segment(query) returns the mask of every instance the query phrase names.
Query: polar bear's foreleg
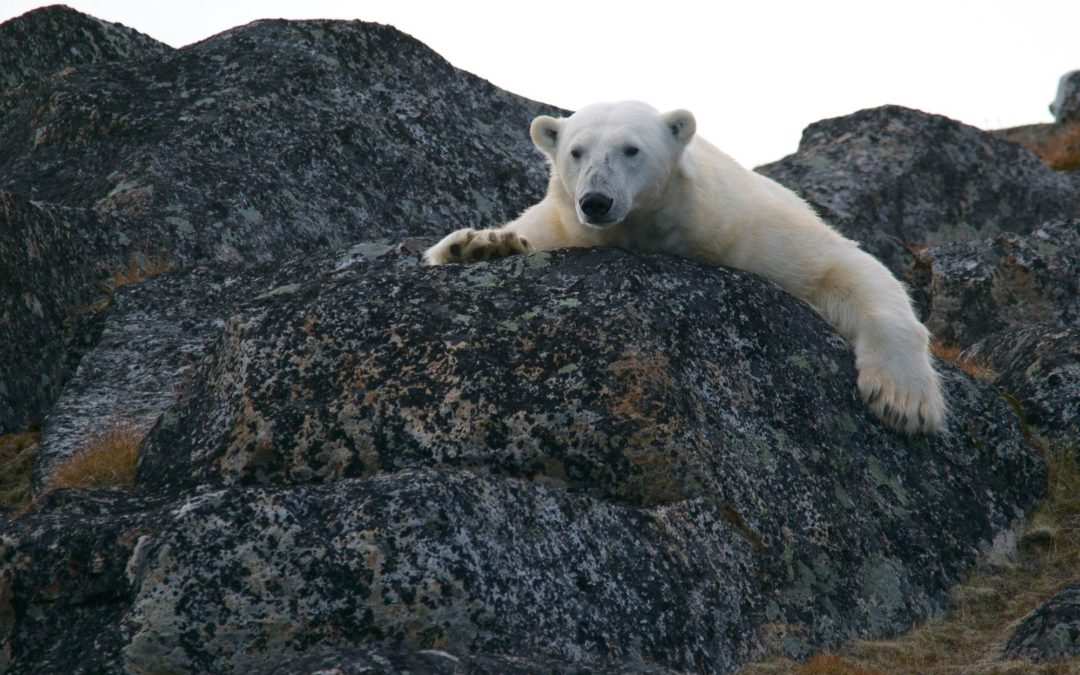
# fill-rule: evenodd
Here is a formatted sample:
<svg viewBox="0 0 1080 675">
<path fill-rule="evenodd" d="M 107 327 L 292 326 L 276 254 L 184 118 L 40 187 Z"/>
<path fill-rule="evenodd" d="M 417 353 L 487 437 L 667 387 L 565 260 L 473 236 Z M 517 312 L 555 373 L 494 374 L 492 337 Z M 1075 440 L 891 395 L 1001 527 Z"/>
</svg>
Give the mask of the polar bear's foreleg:
<svg viewBox="0 0 1080 675">
<path fill-rule="evenodd" d="M 929 333 L 914 315 L 908 295 L 902 284 L 876 259 L 861 250 L 852 248 L 826 266 L 810 287 L 806 298 L 854 347 L 860 394 L 871 410 L 893 428 L 910 433 L 935 433 L 941 430 L 945 420 L 946 409 L 937 372 L 933 368 L 929 346 Z"/>
</svg>

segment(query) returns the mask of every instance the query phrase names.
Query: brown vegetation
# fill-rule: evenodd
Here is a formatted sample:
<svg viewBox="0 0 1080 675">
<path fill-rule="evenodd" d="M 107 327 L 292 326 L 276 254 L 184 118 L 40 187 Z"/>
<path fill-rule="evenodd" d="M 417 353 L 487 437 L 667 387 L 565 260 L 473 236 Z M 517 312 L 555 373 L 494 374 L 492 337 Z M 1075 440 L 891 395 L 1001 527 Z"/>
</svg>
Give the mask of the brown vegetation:
<svg viewBox="0 0 1080 675">
<path fill-rule="evenodd" d="M 117 420 L 95 437 L 83 448 L 72 455 L 57 467 L 47 488 L 46 492 L 62 488 L 94 488 L 127 487 L 133 485 L 138 447 L 146 433 L 128 423 Z"/>
<path fill-rule="evenodd" d="M 1055 170 L 1074 170 L 1080 167 L 1080 121 L 1063 124 L 1041 124 L 1002 130 L 995 132 L 1000 137 L 1023 146 L 1037 155 L 1046 165 Z"/>
<path fill-rule="evenodd" d="M 931 345 L 931 352 L 939 359 L 950 362 L 975 379 L 984 382 L 992 382 L 997 379 L 998 373 L 988 365 L 976 359 L 962 356 L 963 349 L 954 345 L 948 345 L 935 341 Z"/>
<path fill-rule="evenodd" d="M 176 264 L 162 257 L 156 257 L 145 254 L 135 254 L 130 257 L 126 267 L 113 273 L 106 283 L 106 287 L 110 294 L 121 287 L 134 282 L 166 273 L 175 269 Z"/>
</svg>

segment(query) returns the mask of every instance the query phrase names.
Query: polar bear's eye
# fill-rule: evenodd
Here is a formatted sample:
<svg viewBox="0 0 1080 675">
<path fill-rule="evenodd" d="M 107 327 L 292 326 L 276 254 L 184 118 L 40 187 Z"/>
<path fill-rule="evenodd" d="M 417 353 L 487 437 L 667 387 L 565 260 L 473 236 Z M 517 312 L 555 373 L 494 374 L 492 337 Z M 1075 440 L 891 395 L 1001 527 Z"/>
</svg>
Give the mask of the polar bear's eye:
<svg viewBox="0 0 1080 675">
<path fill-rule="evenodd" d="M 573 159 L 580 159 L 581 155 L 582 154 L 580 149 L 576 148 L 573 148 L 570 153 Z"/>
<path fill-rule="evenodd" d="M 639 152 L 639 148 L 635 146 L 627 146 L 624 150 L 624 155 L 628 157 L 636 156 Z"/>
</svg>

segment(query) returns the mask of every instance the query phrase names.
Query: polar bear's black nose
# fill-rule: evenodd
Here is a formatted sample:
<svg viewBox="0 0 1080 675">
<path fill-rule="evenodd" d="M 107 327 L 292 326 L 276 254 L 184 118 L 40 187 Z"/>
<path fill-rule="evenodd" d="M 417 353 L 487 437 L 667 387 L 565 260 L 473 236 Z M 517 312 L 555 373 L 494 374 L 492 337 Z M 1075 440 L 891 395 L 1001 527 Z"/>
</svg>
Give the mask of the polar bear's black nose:
<svg viewBox="0 0 1080 675">
<path fill-rule="evenodd" d="M 589 192 L 582 197 L 579 203 L 582 212 L 589 218 L 598 218 L 603 216 L 609 212 L 613 204 L 613 200 L 605 195 L 597 192 Z"/>
</svg>

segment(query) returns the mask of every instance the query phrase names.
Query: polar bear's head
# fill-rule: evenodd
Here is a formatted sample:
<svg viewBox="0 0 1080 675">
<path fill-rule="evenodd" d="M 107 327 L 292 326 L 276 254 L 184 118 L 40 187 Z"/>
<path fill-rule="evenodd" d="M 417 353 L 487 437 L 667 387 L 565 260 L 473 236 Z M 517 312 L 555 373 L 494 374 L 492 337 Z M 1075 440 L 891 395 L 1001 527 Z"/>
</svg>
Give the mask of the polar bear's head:
<svg viewBox="0 0 1080 675">
<path fill-rule="evenodd" d="M 553 172 L 574 202 L 577 216 L 581 223 L 600 228 L 616 225 L 634 213 L 646 212 L 660 201 L 684 149 L 693 137 L 696 127 L 693 115 L 684 109 L 662 114 L 648 104 L 637 102 L 592 104 L 563 120 L 541 115 L 531 123 L 531 136 L 535 144 L 550 160 Z"/>
</svg>

